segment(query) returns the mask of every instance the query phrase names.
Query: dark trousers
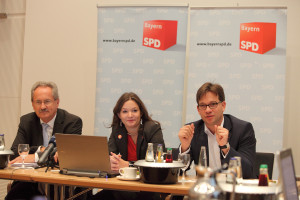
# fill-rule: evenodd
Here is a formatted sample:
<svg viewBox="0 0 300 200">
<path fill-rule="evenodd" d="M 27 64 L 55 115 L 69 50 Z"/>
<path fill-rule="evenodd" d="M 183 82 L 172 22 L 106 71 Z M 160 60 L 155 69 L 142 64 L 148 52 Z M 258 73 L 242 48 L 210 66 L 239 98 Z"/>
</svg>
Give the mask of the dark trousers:
<svg viewBox="0 0 300 200">
<path fill-rule="evenodd" d="M 92 197 L 89 199 L 94 200 L 98 199 L 101 200 L 161 200 L 160 195 L 159 193 L 147 192 L 130 192 L 124 191 L 106 190 L 102 190 Z"/>
<path fill-rule="evenodd" d="M 47 199 L 46 196 L 41 193 L 38 188 L 38 183 L 32 182 L 14 181 L 12 185 L 10 190 L 5 198 L 5 200 L 50 200 L 54 199 L 54 189 L 53 185 L 50 185 L 50 199 Z M 87 194 L 83 194 L 73 199 L 78 200 L 84 200 L 88 199 Z M 77 187 L 74 192 L 74 194 L 76 194 L 84 190 L 86 188 L 83 188 Z M 67 197 L 69 196 L 67 187 L 66 190 L 65 196 Z M 88 196 L 91 196 L 90 193 L 89 191 Z"/>
<path fill-rule="evenodd" d="M 18 181 L 14 181 L 12 184 L 11 189 L 5 198 L 5 200 L 33 200 L 35 197 L 43 195 L 39 192 L 38 187 L 38 183 L 26 182 Z"/>
</svg>

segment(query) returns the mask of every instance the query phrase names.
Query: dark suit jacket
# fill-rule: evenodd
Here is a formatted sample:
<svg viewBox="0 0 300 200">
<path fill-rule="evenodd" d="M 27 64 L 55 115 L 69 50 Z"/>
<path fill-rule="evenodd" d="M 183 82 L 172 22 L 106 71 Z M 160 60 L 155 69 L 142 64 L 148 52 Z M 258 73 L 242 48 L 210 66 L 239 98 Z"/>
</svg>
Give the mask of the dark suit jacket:
<svg viewBox="0 0 300 200">
<path fill-rule="evenodd" d="M 28 114 L 24 115 L 20 118 L 20 122 L 18 130 L 17 135 L 12 145 L 11 149 L 15 155 L 10 157 L 13 159 L 18 156 L 18 144 L 29 144 L 30 148 L 30 154 L 35 153 L 39 146 L 43 145 L 43 136 L 42 127 L 40 122 L 40 118 L 33 112 Z M 82 134 L 82 121 L 79 117 L 69 113 L 62 109 L 58 109 L 56 118 L 54 124 L 52 136 L 56 133 L 78 134 Z"/>
<path fill-rule="evenodd" d="M 148 121 L 141 125 L 140 128 L 137 140 L 137 149 L 136 147 L 137 154 L 137 158 L 138 160 L 145 159 L 146 151 L 147 151 L 148 143 L 161 144 L 163 144 L 163 149 L 165 146 L 162 131 L 160 125 L 152 121 Z M 123 161 L 128 159 L 127 138 L 127 131 L 125 127 L 123 126 L 112 127 L 112 132 L 110 136 L 108 144 L 109 148 L 109 152 L 113 152 L 117 154 L 120 153 L 122 156 Z M 155 144 L 154 147 L 155 149 Z"/>
<path fill-rule="evenodd" d="M 254 130 L 252 124 L 248 122 L 239 119 L 231 115 L 224 114 L 224 128 L 229 129 L 229 136 L 228 140 L 230 145 L 230 150 L 226 158 L 223 157 L 220 151 L 221 164 L 227 163 L 228 164 L 231 157 L 237 156 L 241 157 L 242 162 L 243 178 L 255 178 L 253 174 L 253 165 L 255 157 L 256 147 L 256 140 Z M 209 157 L 208 140 L 207 135 L 204 131 L 204 120 L 198 120 L 200 121 L 193 122 L 195 126 L 194 134 L 193 138 L 191 142 L 191 150 L 190 152 L 192 161 L 193 159 L 195 164 L 198 164 L 200 151 L 201 146 L 206 146 L 207 156 L 209 165 Z"/>
</svg>

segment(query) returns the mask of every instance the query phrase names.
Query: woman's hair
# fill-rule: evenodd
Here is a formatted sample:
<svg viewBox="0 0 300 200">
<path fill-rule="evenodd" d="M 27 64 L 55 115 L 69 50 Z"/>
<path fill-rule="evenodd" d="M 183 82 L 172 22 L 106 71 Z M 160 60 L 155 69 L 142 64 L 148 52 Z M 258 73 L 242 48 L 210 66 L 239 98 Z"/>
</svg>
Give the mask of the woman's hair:
<svg viewBox="0 0 300 200">
<path fill-rule="evenodd" d="M 225 101 L 225 96 L 224 91 L 221 85 L 212 83 L 210 82 L 205 82 L 198 90 L 196 96 L 196 100 L 198 107 L 199 105 L 199 101 L 207 92 L 211 92 L 217 95 L 219 99 L 221 102 Z"/>
<path fill-rule="evenodd" d="M 118 100 L 113 110 L 113 118 L 112 123 L 110 127 L 120 125 L 121 120 L 120 119 L 118 116 L 119 112 L 120 113 L 123 106 L 126 101 L 132 100 L 137 104 L 140 110 L 141 118 L 141 119 L 143 123 L 147 121 L 153 121 L 151 117 L 150 117 L 146 108 L 144 104 L 141 100 L 136 94 L 132 92 L 128 92 L 121 95 L 121 96 Z"/>
</svg>

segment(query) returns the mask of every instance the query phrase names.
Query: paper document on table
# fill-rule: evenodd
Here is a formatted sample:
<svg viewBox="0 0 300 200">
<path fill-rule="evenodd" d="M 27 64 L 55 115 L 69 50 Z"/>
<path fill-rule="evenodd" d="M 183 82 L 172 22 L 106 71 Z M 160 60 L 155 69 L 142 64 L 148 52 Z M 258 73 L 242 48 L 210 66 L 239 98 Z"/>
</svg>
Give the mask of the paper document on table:
<svg viewBox="0 0 300 200">
<path fill-rule="evenodd" d="M 24 166 L 27 167 L 37 168 L 38 166 L 39 165 L 35 162 L 33 163 L 24 163 Z M 22 167 L 22 163 L 14 163 L 9 166 L 14 167 L 19 167 L 17 168 Z"/>
</svg>

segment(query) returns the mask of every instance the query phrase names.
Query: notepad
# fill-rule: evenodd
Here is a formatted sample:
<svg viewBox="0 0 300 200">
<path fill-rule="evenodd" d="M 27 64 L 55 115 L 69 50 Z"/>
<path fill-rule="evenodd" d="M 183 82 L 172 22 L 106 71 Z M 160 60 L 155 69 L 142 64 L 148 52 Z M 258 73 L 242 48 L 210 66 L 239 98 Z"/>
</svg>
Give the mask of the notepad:
<svg viewBox="0 0 300 200">
<path fill-rule="evenodd" d="M 24 163 L 24 164 L 25 169 L 27 167 L 28 168 L 29 167 L 36 168 L 40 167 L 36 164 L 38 163 L 33 162 L 35 163 Z M 17 168 L 23 167 L 22 166 L 23 164 L 21 163 L 14 163 L 10 165 L 10 167 Z"/>
</svg>

